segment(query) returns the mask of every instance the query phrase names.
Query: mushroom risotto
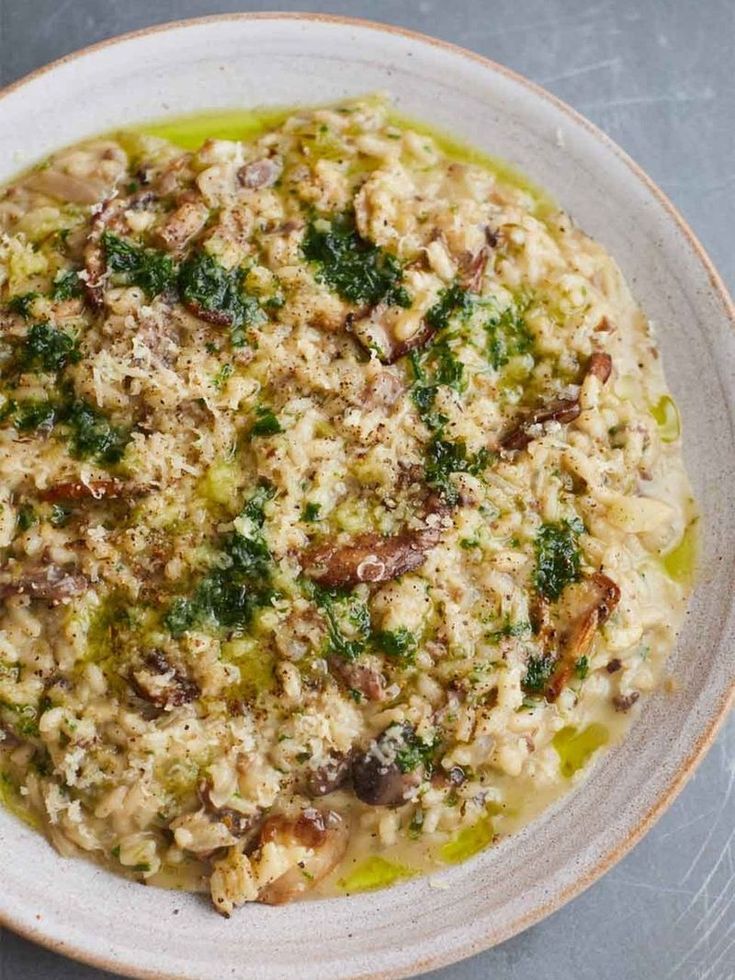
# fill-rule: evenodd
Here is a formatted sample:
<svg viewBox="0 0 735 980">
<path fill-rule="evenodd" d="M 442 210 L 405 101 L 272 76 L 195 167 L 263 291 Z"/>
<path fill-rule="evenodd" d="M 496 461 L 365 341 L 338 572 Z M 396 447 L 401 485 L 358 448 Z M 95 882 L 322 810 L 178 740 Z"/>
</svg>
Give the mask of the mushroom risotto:
<svg viewBox="0 0 735 980">
<path fill-rule="evenodd" d="M 690 576 L 695 510 L 680 455 L 678 410 L 666 389 L 655 340 L 613 260 L 566 216 L 505 171 L 397 118 L 380 99 L 294 113 L 247 142 L 209 138 L 193 152 L 148 132 L 91 140 L 60 152 L 0 192 L 0 797 L 67 855 L 86 854 L 124 875 L 153 884 L 211 892 L 214 908 L 225 916 L 247 901 L 278 903 L 376 888 L 465 859 L 521 825 L 579 779 L 596 752 L 619 737 L 659 678 L 682 615 Z"/>
</svg>

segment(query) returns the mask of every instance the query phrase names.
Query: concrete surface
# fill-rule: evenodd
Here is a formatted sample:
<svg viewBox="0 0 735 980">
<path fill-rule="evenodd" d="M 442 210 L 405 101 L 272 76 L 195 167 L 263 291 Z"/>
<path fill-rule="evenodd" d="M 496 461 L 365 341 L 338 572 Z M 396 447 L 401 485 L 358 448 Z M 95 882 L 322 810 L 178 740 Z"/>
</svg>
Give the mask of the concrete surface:
<svg viewBox="0 0 735 980">
<path fill-rule="evenodd" d="M 690 221 L 732 291 L 735 286 L 735 138 L 735 105 L 732 62 L 735 21 L 734 0 L 452 0 L 360 0 L 326 3 L 263 0 L 262 6 L 329 11 L 400 24 L 456 42 L 506 64 L 546 86 L 601 126 L 647 170 Z M 684 792 L 645 840 L 598 884 L 544 922 L 495 949 L 432 975 L 435 980 L 520 980 L 532 977 L 548 980 L 732 980 L 735 973 L 735 720 L 731 720 Z M 0 83 L 5 84 L 52 59 L 96 40 L 158 22 L 227 10 L 258 9 L 259 3 L 199 0 L 0 0 Z M 0 979 L 5 980 L 102 980 L 107 974 L 72 963 L 0 930 Z"/>
</svg>

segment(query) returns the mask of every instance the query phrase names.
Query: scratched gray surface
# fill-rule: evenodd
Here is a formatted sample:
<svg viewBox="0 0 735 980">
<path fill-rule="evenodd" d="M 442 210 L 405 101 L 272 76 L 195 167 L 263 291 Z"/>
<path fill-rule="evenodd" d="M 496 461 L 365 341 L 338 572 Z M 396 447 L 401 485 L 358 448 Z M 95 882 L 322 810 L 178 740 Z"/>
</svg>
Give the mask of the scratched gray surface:
<svg viewBox="0 0 735 980">
<path fill-rule="evenodd" d="M 361 0 L 327 3 L 263 0 L 262 7 L 324 10 L 391 22 L 431 33 L 486 54 L 543 84 L 599 124 L 647 170 L 689 219 L 732 291 L 735 287 L 735 106 L 732 51 L 735 40 L 735 0 L 493 0 Z M 600 882 L 549 919 L 493 950 L 431 975 L 434 980 L 521 980 L 530 976 L 550 980 L 732 980 L 735 976 L 735 726 L 734 716 L 684 792 L 644 841 Z M 226 10 L 258 9 L 258 3 L 197 0 L 0 0 L 0 83 L 5 84 L 49 60 L 101 38 L 170 19 Z M 72 963 L 0 930 L 0 980 L 101 980 L 110 975 Z"/>
</svg>

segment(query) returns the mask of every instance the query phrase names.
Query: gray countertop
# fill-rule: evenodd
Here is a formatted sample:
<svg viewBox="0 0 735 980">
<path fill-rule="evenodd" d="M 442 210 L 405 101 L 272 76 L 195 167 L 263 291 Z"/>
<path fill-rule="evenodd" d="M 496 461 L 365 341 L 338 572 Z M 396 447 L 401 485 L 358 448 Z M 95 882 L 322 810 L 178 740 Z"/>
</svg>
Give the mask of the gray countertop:
<svg viewBox="0 0 735 980">
<path fill-rule="evenodd" d="M 508 65 L 545 86 L 600 125 L 646 169 L 689 220 L 732 291 L 735 283 L 735 139 L 735 108 L 732 53 L 735 30 L 735 0 L 450 0 L 360 0 L 326 3 L 277 1 L 272 7 L 328 11 L 396 23 L 453 41 Z M 636 980 L 646 978 L 681 980 L 733 980 L 735 972 L 735 724 L 734 716 L 682 794 L 640 845 L 591 889 L 548 919 L 497 948 L 432 975 L 443 980 L 517 980 L 535 976 L 547 980 Z M 215 12 L 272 6 L 221 0 L 0 0 L 0 84 L 5 84 L 60 55 L 100 39 L 158 22 Z M 0 979 L 9 980 L 100 980 L 108 974 L 72 963 L 0 929 Z"/>
</svg>

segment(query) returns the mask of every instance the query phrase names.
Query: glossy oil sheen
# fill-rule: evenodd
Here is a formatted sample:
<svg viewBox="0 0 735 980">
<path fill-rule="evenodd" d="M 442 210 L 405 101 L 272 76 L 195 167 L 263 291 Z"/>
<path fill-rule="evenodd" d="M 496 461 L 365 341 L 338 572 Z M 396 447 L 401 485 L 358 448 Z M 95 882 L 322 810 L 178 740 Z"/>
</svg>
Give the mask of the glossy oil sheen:
<svg viewBox="0 0 735 980">
<path fill-rule="evenodd" d="M 307 107 L 299 105 L 287 107 L 266 107 L 250 109 L 215 110 L 143 123 L 131 128 L 144 134 L 168 140 L 183 149 L 195 151 L 208 139 L 251 141 L 279 126 L 292 114 Z M 548 194 L 536 185 L 524 174 L 505 161 L 453 137 L 441 129 L 392 110 L 388 118 L 399 127 L 406 127 L 431 137 L 446 155 L 460 162 L 480 166 L 493 172 L 500 181 L 528 193 L 535 201 L 535 214 L 544 216 L 556 210 L 556 205 Z"/>
</svg>

